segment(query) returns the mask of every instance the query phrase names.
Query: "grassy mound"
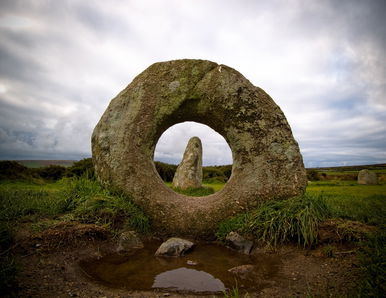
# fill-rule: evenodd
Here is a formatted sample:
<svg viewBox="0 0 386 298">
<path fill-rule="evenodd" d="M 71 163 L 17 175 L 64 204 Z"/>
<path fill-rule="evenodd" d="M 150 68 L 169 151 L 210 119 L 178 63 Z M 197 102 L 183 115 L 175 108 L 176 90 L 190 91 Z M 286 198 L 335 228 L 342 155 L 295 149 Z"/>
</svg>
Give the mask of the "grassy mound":
<svg viewBox="0 0 386 298">
<path fill-rule="evenodd" d="M 317 242 L 318 228 L 319 223 L 330 215 L 329 210 L 321 197 L 307 195 L 280 201 L 269 201 L 261 205 L 259 208 L 247 213 L 241 214 L 224 221 L 220 225 L 216 235 L 220 239 L 224 239 L 227 234 L 231 231 L 237 231 L 246 234 L 253 235 L 256 240 L 262 243 L 275 246 L 278 244 L 294 240 L 297 240 L 299 244 L 306 246 L 314 245 Z"/>
</svg>

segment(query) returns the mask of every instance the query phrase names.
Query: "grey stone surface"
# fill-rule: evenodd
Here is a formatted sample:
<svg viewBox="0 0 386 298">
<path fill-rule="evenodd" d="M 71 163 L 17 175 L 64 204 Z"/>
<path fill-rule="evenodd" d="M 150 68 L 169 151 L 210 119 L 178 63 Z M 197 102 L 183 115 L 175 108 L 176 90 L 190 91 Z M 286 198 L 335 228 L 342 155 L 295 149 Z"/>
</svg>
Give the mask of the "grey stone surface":
<svg viewBox="0 0 386 298">
<path fill-rule="evenodd" d="M 161 244 L 159 248 L 157 250 L 155 254 L 155 256 L 179 256 L 183 255 L 189 250 L 193 247 L 194 243 L 190 241 L 183 239 L 174 237 L 169 239 Z"/>
<path fill-rule="evenodd" d="M 156 63 L 152 65 L 138 76 L 112 100 L 94 130 L 92 137 L 92 152 L 97 178 L 103 185 L 110 186 L 125 192 L 140 206 L 151 219 L 156 233 L 164 235 L 188 235 L 200 237 L 212 237 L 219 222 L 225 218 L 255 207 L 267 200 L 288 198 L 304 193 L 307 181 L 301 154 L 284 114 L 267 93 L 250 83 L 242 74 L 227 66 L 208 61 L 187 59 Z M 208 125 L 224 137 L 232 150 L 233 160 L 232 174 L 222 191 L 205 197 L 189 197 L 176 193 L 166 186 L 157 173 L 152 159 L 157 140 L 166 129 L 173 125 L 185 121 L 194 121 Z"/>
<path fill-rule="evenodd" d="M 117 250 L 117 252 L 122 253 L 129 251 L 133 249 L 143 248 L 144 246 L 141 240 L 135 231 L 125 231 L 120 234 L 119 239 Z"/>
<path fill-rule="evenodd" d="M 235 232 L 231 232 L 226 236 L 226 240 L 230 247 L 231 247 L 245 254 L 250 254 L 251 250 L 253 246 L 253 242 L 249 240 L 246 239 L 237 233 Z"/>
<path fill-rule="evenodd" d="M 197 137 L 192 137 L 189 141 L 186 148 L 181 162 L 177 168 L 175 175 L 173 179 L 172 186 L 175 188 L 185 189 L 190 188 L 198 188 L 202 187 L 202 178 L 203 174 L 202 165 L 202 145 L 201 140 Z"/>
<path fill-rule="evenodd" d="M 358 181 L 357 179 L 358 184 L 371 185 L 379 184 L 378 183 L 377 174 L 366 169 L 362 169 L 364 170 L 360 170 L 358 174 Z"/>
</svg>

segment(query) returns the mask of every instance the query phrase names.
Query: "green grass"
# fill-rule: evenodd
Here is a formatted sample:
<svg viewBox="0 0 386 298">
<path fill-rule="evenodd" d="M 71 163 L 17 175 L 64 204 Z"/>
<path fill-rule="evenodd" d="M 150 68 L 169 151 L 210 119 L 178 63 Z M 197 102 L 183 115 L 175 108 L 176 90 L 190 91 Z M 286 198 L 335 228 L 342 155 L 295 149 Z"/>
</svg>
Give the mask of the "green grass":
<svg viewBox="0 0 386 298">
<path fill-rule="evenodd" d="M 209 184 L 204 183 L 203 186 L 205 187 L 209 187 L 213 189 L 215 193 L 216 192 L 217 192 L 223 189 L 225 185 L 225 183 L 209 183 L 211 184 L 207 183 Z"/>
<path fill-rule="evenodd" d="M 175 192 L 188 196 L 198 197 L 203 196 L 207 196 L 214 193 L 215 192 L 213 188 L 209 187 L 202 187 L 198 188 L 190 188 L 184 189 L 176 188 L 172 188 Z"/>
<path fill-rule="evenodd" d="M 374 235 L 364 243 L 363 242 L 360 257 L 360 266 L 363 278 L 358 286 L 357 297 L 384 297 L 386 290 L 386 231 L 384 230 Z"/>
<path fill-rule="evenodd" d="M 206 196 L 222 190 L 225 185 L 225 183 L 204 183 L 202 184 L 203 188 L 193 188 L 185 190 L 182 190 L 177 188 L 173 188 L 171 182 L 165 182 L 165 186 L 166 185 L 174 191 L 188 196 Z"/>
<path fill-rule="evenodd" d="M 308 195 L 298 197 L 280 201 L 269 201 L 262 204 L 259 208 L 247 213 L 236 216 L 222 222 L 219 226 L 217 237 L 222 240 L 231 231 L 238 231 L 244 234 L 248 234 L 253 235 L 255 239 L 262 243 L 275 246 L 282 243 L 295 240 L 300 244 L 304 246 L 310 246 L 317 243 L 318 223 L 330 215 L 327 206 L 322 198 Z"/>
<path fill-rule="evenodd" d="M 0 183 L 0 222 L 14 222 L 19 220 L 28 218 L 33 221 L 37 221 L 39 219 L 65 215 L 64 220 L 75 220 L 85 223 L 90 223 L 103 224 L 109 226 L 114 229 L 125 228 L 131 228 L 143 233 L 148 230 L 150 225 L 149 220 L 144 214 L 128 197 L 121 193 L 115 192 L 105 189 L 96 181 L 82 177 L 83 178 L 69 178 L 63 179 L 55 183 L 48 183 L 43 185 L 39 185 L 27 182 L 4 182 Z"/>
<path fill-rule="evenodd" d="M 386 184 L 378 185 L 359 185 L 354 181 L 321 181 L 317 182 L 313 182 L 308 185 L 306 192 L 308 194 L 317 196 L 322 195 L 325 200 L 327 205 L 331 212 L 333 217 L 348 219 L 359 221 L 369 224 L 382 225 L 386 224 Z"/>
<path fill-rule="evenodd" d="M 65 197 L 61 195 L 60 191 L 65 187 L 61 183 L 56 183 L 41 185 L 28 182 L 4 182 L 0 184 L 0 221 L 13 221 L 26 216 L 54 216 L 67 210 L 67 201 Z"/>
<path fill-rule="evenodd" d="M 66 181 L 67 185 L 63 193 L 68 203 L 68 207 L 71 211 L 68 218 L 77 220 L 83 223 L 93 223 L 107 226 L 113 229 L 129 228 L 144 233 L 150 230 L 150 222 L 141 209 L 134 204 L 131 199 L 122 193 L 109 190 L 104 188 L 96 181 L 82 177 L 83 178 L 71 178 Z"/>
</svg>

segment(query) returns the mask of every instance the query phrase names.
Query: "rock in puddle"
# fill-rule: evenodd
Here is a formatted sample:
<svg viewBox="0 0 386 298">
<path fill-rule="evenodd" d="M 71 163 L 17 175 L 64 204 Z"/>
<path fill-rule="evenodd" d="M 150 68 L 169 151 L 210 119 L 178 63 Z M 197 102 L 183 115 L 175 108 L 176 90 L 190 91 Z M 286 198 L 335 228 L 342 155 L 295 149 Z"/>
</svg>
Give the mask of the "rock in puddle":
<svg viewBox="0 0 386 298">
<path fill-rule="evenodd" d="M 139 249 L 145 247 L 135 231 L 127 231 L 120 234 L 119 239 L 117 250 L 118 253 L 122 253 L 127 252 L 133 249 Z"/>
<path fill-rule="evenodd" d="M 237 233 L 235 232 L 231 232 L 226 236 L 226 240 L 229 246 L 234 249 L 245 254 L 250 254 L 251 250 L 253 246 L 253 242 L 249 240 L 246 239 Z"/>
<path fill-rule="evenodd" d="M 157 250 L 155 254 L 155 256 L 182 256 L 194 246 L 194 243 L 190 241 L 184 239 L 178 238 L 171 238 L 164 242 L 163 242 Z"/>
<path fill-rule="evenodd" d="M 198 265 L 198 262 L 191 260 L 189 260 L 185 263 L 187 263 L 187 265 L 195 266 Z"/>
</svg>

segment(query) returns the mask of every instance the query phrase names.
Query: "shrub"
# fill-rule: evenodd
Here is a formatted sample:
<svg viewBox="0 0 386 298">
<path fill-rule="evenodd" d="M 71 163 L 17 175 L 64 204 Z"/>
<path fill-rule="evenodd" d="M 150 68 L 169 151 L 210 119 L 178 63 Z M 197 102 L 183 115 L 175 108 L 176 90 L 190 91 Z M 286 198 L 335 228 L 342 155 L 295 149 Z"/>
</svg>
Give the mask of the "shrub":
<svg viewBox="0 0 386 298">
<path fill-rule="evenodd" d="M 63 178 L 64 175 L 66 171 L 66 168 L 62 166 L 56 165 L 49 165 L 48 167 L 44 167 L 36 169 L 37 173 L 44 179 L 49 180 L 53 180 L 55 181 L 60 179 Z"/>
<path fill-rule="evenodd" d="M 70 177 L 80 177 L 85 175 L 89 178 L 94 178 L 95 176 L 95 171 L 93 163 L 92 158 L 86 158 L 76 162 L 71 166 L 66 169 L 66 171 L 65 176 Z"/>
<path fill-rule="evenodd" d="M 225 183 L 228 179 L 228 178 L 222 170 L 218 167 L 204 167 L 203 170 L 203 181 L 206 183 Z"/>
<path fill-rule="evenodd" d="M 223 166 L 209 166 L 203 167 L 203 181 L 206 183 L 224 183 L 230 178 L 232 170 L 232 165 L 225 165 Z M 163 181 L 168 182 L 172 182 L 178 165 L 167 164 L 162 162 L 156 161 L 154 163 L 157 171 Z"/>
<path fill-rule="evenodd" d="M 307 170 L 307 179 L 310 181 L 316 181 L 320 180 L 319 173 L 317 171 L 312 169 L 313 170 Z"/>
<path fill-rule="evenodd" d="M 177 166 L 175 165 L 164 163 L 157 161 L 154 162 L 157 171 L 163 181 L 168 182 L 172 182 L 173 179 L 177 168 Z"/>
<path fill-rule="evenodd" d="M 14 161 L 0 161 L 0 180 L 30 180 L 34 178 L 39 178 L 39 176 L 30 169 Z"/>
</svg>

